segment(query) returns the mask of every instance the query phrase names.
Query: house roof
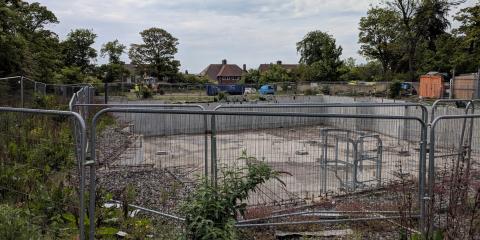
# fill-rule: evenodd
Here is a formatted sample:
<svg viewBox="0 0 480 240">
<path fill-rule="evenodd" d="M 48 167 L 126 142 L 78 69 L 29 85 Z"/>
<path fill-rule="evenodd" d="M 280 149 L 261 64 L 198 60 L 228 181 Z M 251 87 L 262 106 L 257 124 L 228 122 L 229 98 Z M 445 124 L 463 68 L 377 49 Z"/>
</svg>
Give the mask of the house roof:
<svg viewBox="0 0 480 240">
<path fill-rule="evenodd" d="M 243 75 L 243 71 L 238 65 L 234 64 L 210 64 L 199 74 L 205 76 L 206 76 L 213 80 L 216 80 L 218 76 L 223 76 L 221 77 L 230 76 L 241 76 Z"/>
<path fill-rule="evenodd" d="M 298 67 L 300 65 L 298 64 L 276 64 L 287 70 L 292 70 Z M 274 63 L 269 63 L 271 64 L 260 64 L 259 68 L 258 69 L 261 73 L 266 71 L 270 69 L 270 67 L 274 65 Z"/>
<path fill-rule="evenodd" d="M 217 76 L 241 76 L 243 75 L 243 71 L 238 65 L 232 64 L 223 64 Z"/>
</svg>

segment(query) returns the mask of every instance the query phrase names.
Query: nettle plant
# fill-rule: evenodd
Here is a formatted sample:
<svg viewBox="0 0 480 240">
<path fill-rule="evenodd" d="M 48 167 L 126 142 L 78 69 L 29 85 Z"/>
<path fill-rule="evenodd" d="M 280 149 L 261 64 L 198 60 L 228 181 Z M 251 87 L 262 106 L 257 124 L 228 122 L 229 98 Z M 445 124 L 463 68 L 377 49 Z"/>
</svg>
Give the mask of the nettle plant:
<svg viewBox="0 0 480 240">
<path fill-rule="evenodd" d="M 247 206 L 245 202 L 251 192 L 255 192 L 258 187 L 269 180 L 274 179 L 285 185 L 278 177 L 280 173 L 271 169 L 267 164 L 247 155 L 244 150 L 239 160 L 247 162 L 245 167 L 229 168 L 223 168 L 217 184 L 212 184 L 207 179 L 203 179 L 202 183 L 197 187 L 195 193 L 182 205 L 182 211 L 185 215 L 186 223 L 186 235 L 188 239 L 237 239 L 237 234 L 235 224 L 237 218 L 239 214 L 243 216 Z"/>
</svg>

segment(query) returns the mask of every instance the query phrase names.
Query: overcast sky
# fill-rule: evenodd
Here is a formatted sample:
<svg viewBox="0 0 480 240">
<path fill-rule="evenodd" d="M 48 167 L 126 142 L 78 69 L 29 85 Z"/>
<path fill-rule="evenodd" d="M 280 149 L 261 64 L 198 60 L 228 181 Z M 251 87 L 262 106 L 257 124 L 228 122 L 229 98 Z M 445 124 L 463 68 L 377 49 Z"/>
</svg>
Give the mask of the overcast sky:
<svg viewBox="0 0 480 240">
<path fill-rule="evenodd" d="M 354 57 L 359 62 L 365 61 L 358 53 L 358 23 L 360 18 L 365 15 L 370 5 L 378 4 L 381 0 L 216 0 L 48 0 L 37 0 L 55 13 L 61 23 L 51 27 L 63 40 L 71 29 L 80 28 L 92 29 L 98 36 L 95 47 L 98 51 L 103 43 L 116 39 L 128 46 L 132 43 L 141 43 L 139 32 L 150 27 L 158 27 L 166 30 L 179 40 L 177 59 L 181 61 L 181 69 L 197 74 L 210 63 L 219 63 L 225 58 L 231 63 L 241 65 L 245 63 L 248 68 L 256 68 L 260 64 L 281 60 L 285 63 L 297 63 L 299 59 L 295 45 L 308 32 L 314 30 L 325 31 L 334 36 L 343 49 L 343 58 Z M 474 0 L 468 0 L 462 7 L 474 5 Z M 129 62 L 127 54 L 123 56 L 124 62 Z M 99 58 L 97 63 L 105 63 L 105 59 Z"/>
</svg>

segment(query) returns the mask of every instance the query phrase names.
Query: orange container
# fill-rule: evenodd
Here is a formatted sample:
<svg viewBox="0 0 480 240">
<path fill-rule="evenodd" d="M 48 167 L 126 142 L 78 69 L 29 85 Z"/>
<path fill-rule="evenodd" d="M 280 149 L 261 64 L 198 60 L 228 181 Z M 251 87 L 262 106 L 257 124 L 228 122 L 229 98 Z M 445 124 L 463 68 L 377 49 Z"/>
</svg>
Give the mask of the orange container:
<svg viewBox="0 0 480 240">
<path fill-rule="evenodd" d="M 445 88 L 444 85 L 444 79 L 443 75 L 437 74 L 433 75 L 424 75 L 420 76 L 419 96 L 425 98 L 442 98 L 444 93 Z"/>
</svg>

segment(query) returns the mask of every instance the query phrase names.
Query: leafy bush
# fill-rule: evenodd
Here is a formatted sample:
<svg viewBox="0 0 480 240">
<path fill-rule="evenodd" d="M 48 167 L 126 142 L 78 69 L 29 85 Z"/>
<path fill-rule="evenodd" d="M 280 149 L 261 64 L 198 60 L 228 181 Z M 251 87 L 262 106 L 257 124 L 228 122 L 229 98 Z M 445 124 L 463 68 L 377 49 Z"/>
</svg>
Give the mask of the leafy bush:
<svg viewBox="0 0 480 240">
<path fill-rule="evenodd" d="M 30 216 L 23 210 L 19 208 L 14 208 L 8 205 L 1 204 L 0 207 L 0 233 L 1 239 L 9 240 L 36 239 L 40 239 L 39 228 L 29 223 Z"/>
<path fill-rule="evenodd" d="M 389 97 L 391 98 L 395 98 L 399 96 L 400 95 L 401 87 L 401 82 L 399 81 L 393 81 L 389 86 Z"/>
<path fill-rule="evenodd" d="M 227 100 L 228 96 L 227 97 L 227 93 L 221 91 L 221 92 L 218 93 L 218 101 L 225 100 Z"/>
<path fill-rule="evenodd" d="M 153 92 L 150 88 L 146 86 L 142 86 L 140 90 L 140 95 L 145 99 L 153 97 Z"/>
<path fill-rule="evenodd" d="M 278 179 L 278 172 L 273 171 L 268 165 L 262 162 L 257 162 L 255 158 L 248 157 L 244 151 L 238 160 L 244 160 L 248 166 L 243 168 L 229 169 L 223 169 L 218 185 L 213 185 L 205 178 L 198 187 L 195 192 L 182 206 L 182 210 L 186 217 L 186 222 L 187 238 L 192 239 L 236 239 L 235 221 L 238 213 L 243 215 L 246 208 L 246 204 L 242 202 L 247 199 L 250 192 L 253 191 L 260 185 L 271 179 Z"/>
<path fill-rule="evenodd" d="M 310 88 L 304 91 L 305 96 L 306 95 L 308 96 L 317 95 L 318 93 L 318 91 L 319 90 Z"/>
</svg>

